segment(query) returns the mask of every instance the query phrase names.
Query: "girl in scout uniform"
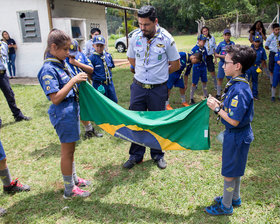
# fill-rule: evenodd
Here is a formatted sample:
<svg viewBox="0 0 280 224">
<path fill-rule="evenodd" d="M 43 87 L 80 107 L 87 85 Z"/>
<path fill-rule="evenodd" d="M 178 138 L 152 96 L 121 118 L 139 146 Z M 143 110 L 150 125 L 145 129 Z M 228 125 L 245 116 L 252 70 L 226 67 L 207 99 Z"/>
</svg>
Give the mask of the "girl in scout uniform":
<svg viewBox="0 0 280 224">
<path fill-rule="evenodd" d="M 208 71 L 211 75 L 214 83 L 214 88 L 217 89 L 217 81 L 215 71 L 215 65 L 217 63 L 217 58 L 216 60 L 215 54 L 216 44 L 214 36 L 210 35 L 209 28 L 205 26 L 201 28 L 201 34 L 205 35 L 207 39 L 205 45 L 207 52 L 206 62 Z M 213 59 L 215 58 L 215 63 L 214 65 Z"/>
<path fill-rule="evenodd" d="M 219 196 L 214 199 L 215 204 L 205 208 L 205 212 L 211 215 L 231 215 L 233 212 L 233 206 L 241 206 L 240 189 L 240 180 L 244 173 L 246 165 L 249 148 L 253 138 L 253 134 L 251 124 L 254 112 L 253 103 L 253 98 L 249 83 L 245 78 L 244 74 L 247 69 L 253 65 L 256 59 L 256 52 L 251 47 L 238 45 L 230 45 L 227 48 L 223 67 L 226 75 L 231 77 L 230 81 L 227 84 L 222 97 L 221 102 L 211 96 L 207 99 L 207 106 L 222 118 L 222 122 L 225 126 L 223 143 L 222 166 L 222 174 L 224 177 L 224 192 L 223 196 Z"/>
<path fill-rule="evenodd" d="M 64 60 L 69 56 L 69 49 L 71 42 L 71 40 L 69 36 L 61 30 L 54 29 L 48 34 L 47 46 L 44 63 L 38 75 L 38 79 L 45 94 L 52 103 L 48 111 L 50 120 L 58 135 L 61 145 L 61 169 L 64 181 L 65 188 L 64 193 L 64 198 L 67 199 L 75 196 L 88 197 L 90 193 L 79 188 L 90 184 L 90 182 L 77 177 L 75 170 L 74 159 L 75 143 L 79 138 L 80 128 L 79 119 L 78 88 L 76 84 L 87 80 L 87 74 L 83 72 L 76 75 L 77 76 L 72 76 L 68 69 L 67 65 Z"/>
</svg>

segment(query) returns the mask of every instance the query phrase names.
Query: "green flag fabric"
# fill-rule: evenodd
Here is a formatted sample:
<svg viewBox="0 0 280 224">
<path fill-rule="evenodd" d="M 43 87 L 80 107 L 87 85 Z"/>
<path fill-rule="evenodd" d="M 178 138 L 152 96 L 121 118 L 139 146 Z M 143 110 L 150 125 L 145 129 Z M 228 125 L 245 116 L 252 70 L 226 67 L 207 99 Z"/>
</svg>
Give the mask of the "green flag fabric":
<svg viewBox="0 0 280 224">
<path fill-rule="evenodd" d="M 132 111 L 123 108 L 96 90 L 87 82 L 81 82 L 79 89 L 79 97 L 81 120 L 88 121 L 93 121 L 104 130 L 113 136 L 141 145 L 152 148 L 162 150 L 184 150 L 188 149 L 193 150 L 207 150 L 210 148 L 209 127 L 209 109 L 205 100 L 194 105 L 173 110 L 163 111 Z"/>
</svg>

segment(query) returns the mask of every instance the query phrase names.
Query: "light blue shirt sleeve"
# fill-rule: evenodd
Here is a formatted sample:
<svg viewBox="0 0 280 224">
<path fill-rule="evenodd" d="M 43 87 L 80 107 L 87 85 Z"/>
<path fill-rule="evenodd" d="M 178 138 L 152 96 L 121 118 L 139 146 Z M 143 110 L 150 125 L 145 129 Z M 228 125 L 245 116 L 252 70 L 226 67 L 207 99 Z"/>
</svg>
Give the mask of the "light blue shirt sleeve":
<svg viewBox="0 0 280 224">
<path fill-rule="evenodd" d="M 180 56 L 177 50 L 175 42 L 173 37 L 171 37 L 170 42 L 171 43 L 167 46 L 166 51 L 166 52 L 168 59 L 168 61 L 175 61 L 181 58 L 180 57 Z"/>
</svg>

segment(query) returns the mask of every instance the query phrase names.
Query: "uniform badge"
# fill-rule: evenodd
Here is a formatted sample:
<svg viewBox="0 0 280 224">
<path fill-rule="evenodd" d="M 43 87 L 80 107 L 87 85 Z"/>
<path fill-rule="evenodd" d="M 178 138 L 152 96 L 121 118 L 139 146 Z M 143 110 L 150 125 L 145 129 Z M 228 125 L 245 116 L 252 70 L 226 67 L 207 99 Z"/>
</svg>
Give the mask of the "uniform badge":
<svg viewBox="0 0 280 224">
<path fill-rule="evenodd" d="M 231 104 L 232 105 L 230 106 L 237 107 L 238 103 L 238 100 L 232 99 Z"/>
<path fill-rule="evenodd" d="M 162 58 L 162 54 L 158 55 L 158 60 L 161 60 Z"/>
<path fill-rule="evenodd" d="M 166 46 L 162 44 L 157 44 L 156 46 L 160 48 L 164 48 Z"/>
<path fill-rule="evenodd" d="M 43 80 L 48 79 L 52 79 L 54 78 L 50 75 L 44 75 L 42 78 Z"/>
<path fill-rule="evenodd" d="M 50 90 L 50 86 L 46 86 L 46 90 L 49 91 Z"/>
<path fill-rule="evenodd" d="M 138 40 L 136 42 L 136 47 L 141 47 L 142 46 L 142 42 Z"/>
<path fill-rule="evenodd" d="M 231 116 L 235 115 L 234 114 L 232 110 L 229 114 Z"/>
<path fill-rule="evenodd" d="M 45 85 L 49 85 L 50 83 L 51 82 L 47 80 L 46 82 L 45 80 Z"/>
<path fill-rule="evenodd" d="M 175 42 L 174 40 L 171 44 L 172 47 L 175 43 Z"/>
</svg>

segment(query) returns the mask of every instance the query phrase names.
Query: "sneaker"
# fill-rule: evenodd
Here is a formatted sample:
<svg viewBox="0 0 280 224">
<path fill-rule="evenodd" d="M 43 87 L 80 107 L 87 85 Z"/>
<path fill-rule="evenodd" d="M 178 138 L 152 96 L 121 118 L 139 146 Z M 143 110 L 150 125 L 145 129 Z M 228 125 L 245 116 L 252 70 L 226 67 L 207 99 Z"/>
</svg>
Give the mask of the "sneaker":
<svg viewBox="0 0 280 224">
<path fill-rule="evenodd" d="M 196 104 L 195 103 L 195 102 L 192 98 L 190 101 L 190 105 Z"/>
<path fill-rule="evenodd" d="M 216 95 L 216 97 L 214 97 L 218 100 L 221 100 L 221 95 Z"/>
<path fill-rule="evenodd" d="M 9 186 L 5 186 L 3 187 L 4 191 L 4 193 L 13 193 L 26 191 L 30 191 L 30 186 L 21 184 L 18 180 L 18 178 L 14 180 L 10 183 L 10 185 Z"/>
<path fill-rule="evenodd" d="M 182 106 L 186 107 L 190 106 L 187 102 L 183 102 L 185 103 L 182 103 Z"/>
<path fill-rule="evenodd" d="M 82 178 L 78 177 L 78 182 L 75 182 L 75 185 L 79 187 L 85 187 L 91 185 L 91 182 Z"/>
<path fill-rule="evenodd" d="M 5 215 L 6 214 L 6 210 L 5 209 L 0 207 L 0 217 Z"/>
<path fill-rule="evenodd" d="M 241 205 L 241 198 L 240 198 L 236 200 L 233 200 L 232 198 L 232 206 L 235 207 L 240 207 Z M 218 196 L 214 198 L 214 201 L 218 203 L 221 203 L 223 198 L 223 196 Z"/>
<path fill-rule="evenodd" d="M 275 102 L 275 97 L 271 97 L 271 101 L 274 102 Z"/>
<path fill-rule="evenodd" d="M 166 110 L 173 110 L 173 109 L 170 105 L 169 103 L 167 106 L 166 104 Z"/>
<path fill-rule="evenodd" d="M 165 169 L 167 166 L 167 164 L 165 160 L 163 159 L 165 158 L 160 158 L 162 159 L 156 160 L 155 161 L 157 164 L 158 168 L 163 169 Z"/>
<path fill-rule="evenodd" d="M 86 131 L 84 137 L 85 139 L 89 139 L 95 136 L 96 137 L 103 137 L 103 134 L 97 132 L 97 131 L 93 129 L 90 131 Z"/>
<path fill-rule="evenodd" d="M 83 198 L 88 197 L 90 196 L 90 192 L 89 191 L 85 191 L 76 186 L 75 185 L 71 193 L 69 194 L 64 193 L 63 197 L 65 198 L 63 199 L 70 199 L 74 197 L 81 197 Z"/>
<path fill-rule="evenodd" d="M 223 215 L 232 215 L 233 213 L 233 207 L 231 206 L 230 208 L 226 208 L 222 203 L 216 203 L 216 204 L 205 208 L 205 212 L 210 215 L 216 216 Z"/>
<path fill-rule="evenodd" d="M 133 168 L 136 164 L 140 164 L 143 160 L 142 160 L 138 162 L 137 162 L 134 160 L 130 159 L 128 160 L 123 164 L 123 168 L 129 169 Z"/>
<path fill-rule="evenodd" d="M 25 120 L 28 121 L 32 119 L 31 117 L 23 116 L 21 117 L 17 117 L 16 116 L 15 121 L 18 122 Z"/>
</svg>

